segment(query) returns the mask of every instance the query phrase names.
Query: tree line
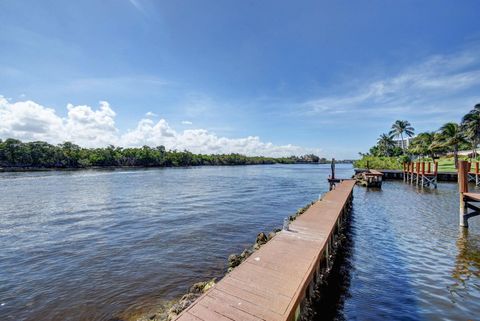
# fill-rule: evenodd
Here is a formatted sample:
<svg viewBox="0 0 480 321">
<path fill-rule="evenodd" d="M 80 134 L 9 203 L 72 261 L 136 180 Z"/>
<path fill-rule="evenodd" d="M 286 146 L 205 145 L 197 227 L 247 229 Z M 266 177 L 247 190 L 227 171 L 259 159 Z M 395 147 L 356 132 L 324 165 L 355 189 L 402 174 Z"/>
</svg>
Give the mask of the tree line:
<svg viewBox="0 0 480 321">
<path fill-rule="evenodd" d="M 384 156 L 388 157 L 403 156 L 406 161 L 411 156 L 429 157 L 435 159 L 441 155 L 451 152 L 454 157 L 455 166 L 457 169 L 458 163 L 458 152 L 461 150 L 472 150 L 471 156 L 477 158 L 477 147 L 480 141 L 480 104 L 476 104 L 468 113 L 464 115 L 459 123 L 455 122 L 448 122 L 441 126 L 438 130 L 434 131 L 421 132 L 414 137 L 415 131 L 409 122 L 405 120 L 398 120 L 393 124 L 389 133 L 380 135 L 375 146 L 371 148 L 368 154 L 361 154 L 367 156 Z M 407 147 L 404 143 L 404 138 L 409 138 L 413 137 Z M 400 147 L 394 140 L 394 138 L 399 138 L 401 142 Z"/>
<path fill-rule="evenodd" d="M 229 154 L 195 154 L 188 151 L 166 150 L 164 146 L 153 147 L 145 146 L 137 148 L 124 148 L 111 145 L 103 148 L 84 148 L 70 142 L 54 145 L 41 141 L 25 142 L 15 139 L 9 138 L 4 141 L 0 139 L 0 167 L 7 168 L 76 168 L 125 166 L 126 167 L 166 167 L 212 165 L 243 165 L 266 164 L 319 163 L 319 157 L 312 154 L 299 157 L 295 156 L 278 158 L 258 156 L 247 156 L 235 153 Z"/>
</svg>

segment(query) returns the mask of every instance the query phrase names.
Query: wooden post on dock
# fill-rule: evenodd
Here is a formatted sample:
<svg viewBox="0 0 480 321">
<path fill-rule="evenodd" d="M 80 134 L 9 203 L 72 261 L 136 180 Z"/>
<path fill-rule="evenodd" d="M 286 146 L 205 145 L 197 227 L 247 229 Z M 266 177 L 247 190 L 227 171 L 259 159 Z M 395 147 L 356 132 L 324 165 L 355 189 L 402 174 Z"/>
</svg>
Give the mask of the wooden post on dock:
<svg viewBox="0 0 480 321">
<path fill-rule="evenodd" d="M 460 226 L 468 227 L 468 220 L 466 216 L 468 212 L 467 204 L 465 200 L 464 193 L 468 193 L 468 162 L 460 159 L 458 166 L 458 177 L 459 193 L 460 199 L 459 220 Z"/>
<path fill-rule="evenodd" d="M 421 162 L 421 176 L 422 176 L 421 180 L 421 184 L 422 188 L 424 186 L 425 176 L 425 162 Z"/>
<path fill-rule="evenodd" d="M 417 175 L 415 177 L 415 182 L 417 185 L 417 187 L 419 183 L 420 185 L 420 162 L 417 162 L 417 165 L 415 171 L 416 169 Z"/>
<path fill-rule="evenodd" d="M 479 184 L 479 162 L 475 162 L 475 183 L 477 187 Z"/>
<path fill-rule="evenodd" d="M 415 163 L 413 162 L 412 161 L 411 166 L 410 182 L 412 184 L 413 184 L 414 178 Z"/>
<path fill-rule="evenodd" d="M 458 167 L 458 181 L 460 198 L 459 221 L 460 226 L 467 228 L 468 226 L 468 219 L 480 215 L 480 209 L 479 205 L 480 201 L 480 193 L 468 193 L 469 172 L 471 165 L 467 161 L 461 160 Z"/>
</svg>

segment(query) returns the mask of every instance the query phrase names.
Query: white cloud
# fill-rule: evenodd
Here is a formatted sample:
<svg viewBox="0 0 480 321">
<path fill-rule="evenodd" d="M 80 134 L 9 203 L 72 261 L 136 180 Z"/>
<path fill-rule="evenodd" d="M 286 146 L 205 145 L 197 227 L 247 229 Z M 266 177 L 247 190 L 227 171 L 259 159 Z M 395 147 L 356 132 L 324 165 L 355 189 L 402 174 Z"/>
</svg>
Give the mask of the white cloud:
<svg viewBox="0 0 480 321">
<path fill-rule="evenodd" d="M 150 111 L 146 113 L 145 116 L 148 117 L 157 117 L 158 115 Z"/>
<path fill-rule="evenodd" d="M 27 140 L 35 140 L 58 141 L 58 135 L 63 129 L 63 122 L 56 114 L 54 110 L 49 108 L 44 107 L 32 101 L 17 102 L 12 104 L 2 96 L 0 96 L 0 136 L 5 137 L 9 136 L 16 137 L 21 137 Z"/>
<path fill-rule="evenodd" d="M 116 140 L 118 131 L 115 126 L 114 118 L 116 114 L 110 107 L 108 103 L 109 102 L 101 101 L 99 110 L 92 110 L 92 108 L 86 105 L 80 106 L 67 105 L 68 113 L 68 117 L 63 120 L 65 135 L 69 141 L 72 141 L 84 146 L 100 146 L 109 144 L 113 144 Z"/>
<path fill-rule="evenodd" d="M 194 124 L 190 121 L 185 120 L 181 122 L 183 125 L 190 125 Z"/>
<path fill-rule="evenodd" d="M 329 120 L 334 119 L 336 115 L 350 119 L 379 118 L 390 115 L 396 117 L 414 116 L 421 114 L 428 116 L 436 116 L 440 113 L 444 114 L 443 120 L 451 120 L 458 111 L 454 106 L 467 109 L 471 108 L 473 102 L 480 98 L 480 94 L 472 92 L 476 89 L 480 89 L 480 47 L 475 47 L 449 55 L 435 55 L 405 69 L 400 73 L 394 76 L 370 81 L 366 80 L 361 82 L 363 85 L 357 87 L 353 90 L 344 91 L 336 89 L 337 94 L 319 97 L 303 102 L 300 107 L 308 113 L 327 115 Z"/>
<path fill-rule="evenodd" d="M 146 145 L 153 146 L 164 145 L 167 149 L 188 150 L 195 153 L 239 153 L 247 155 L 281 156 L 298 155 L 309 153 L 321 154 L 319 149 L 309 149 L 289 144 L 285 145 L 275 145 L 269 142 L 262 142 L 258 136 L 250 136 L 243 138 L 232 138 L 220 137 L 204 129 L 190 129 L 178 132 L 171 127 L 164 118 L 156 122 L 148 118 L 141 119 L 135 128 L 124 133 L 120 132 L 115 125 L 116 114 L 107 102 L 101 101 L 98 109 L 93 109 L 89 106 L 83 105 L 75 106 L 71 104 L 66 105 L 68 112 L 66 117 L 61 117 L 57 115 L 54 109 L 46 107 L 32 101 L 20 101 L 12 103 L 0 95 L 0 138 L 16 138 L 27 141 L 42 140 L 52 143 L 60 143 L 64 141 L 71 141 L 82 146 L 91 147 L 105 146 L 109 144 L 120 146 L 139 146 Z"/>
<path fill-rule="evenodd" d="M 100 102 L 100 109 L 94 110 L 88 106 L 79 106 L 67 105 L 68 113 L 66 119 L 57 115 L 54 109 L 45 107 L 30 100 L 11 103 L 0 95 L 0 137 L 6 138 L 13 137 L 28 141 L 41 140 L 55 143 L 59 143 L 65 141 L 73 141 L 84 146 L 96 146 L 109 144 L 115 142 L 117 135 L 117 131 L 114 120 L 115 114 L 107 102 Z"/>
</svg>

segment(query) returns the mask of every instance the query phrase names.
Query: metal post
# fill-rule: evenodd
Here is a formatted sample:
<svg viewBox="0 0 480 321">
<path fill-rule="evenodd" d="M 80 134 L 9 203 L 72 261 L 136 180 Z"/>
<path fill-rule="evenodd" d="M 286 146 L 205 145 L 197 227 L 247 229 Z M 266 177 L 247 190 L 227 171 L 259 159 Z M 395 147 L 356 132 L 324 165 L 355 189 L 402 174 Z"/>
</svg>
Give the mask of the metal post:
<svg viewBox="0 0 480 321">
<path fill-rule="evenodd" d="M 336 159 L 332 158 L 331 165 L 331 179 L 335 179 L 335 160 Z"/>
</svg>

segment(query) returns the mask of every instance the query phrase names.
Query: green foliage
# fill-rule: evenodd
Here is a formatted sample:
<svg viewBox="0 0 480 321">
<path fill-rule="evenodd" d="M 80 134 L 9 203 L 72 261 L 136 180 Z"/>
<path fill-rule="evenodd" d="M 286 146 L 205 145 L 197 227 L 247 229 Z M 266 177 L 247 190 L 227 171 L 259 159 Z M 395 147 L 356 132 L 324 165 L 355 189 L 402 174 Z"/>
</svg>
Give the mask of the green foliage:
<svg viewBox="0 0 480 321">
<path fill-rule="evenodd" d="M 465 138 L 467 139 L 473 147 L 475 155 L 476 153 L 476 147 L 480 140 L 480 104 L 476 104 L 473 109 L 469 111 L 466 115 L 463 116 L 461 124 L 461 128 Z"/>
<path fill-rule="evenodd" d="M 402 154 L 403 153 L 402 149 L 396 146 L 393 140 L 390 136 L 386 134 L 382 134 L 378 139 L 377 141 L 377 145 L 371 148 L 370 150 L 370 154 L 374 156 L 381 157 L 389 157 L 398 156 Z"/>
<path fill-rule="evenodd" d="M 476 150 L 477 146 L 480 141 L 480 104 L 478 104 L 462 118 L 460 125 L 454 122 L 445 123 L 441 128 L 434 132 L 424 132 L 419 134 L 411 140 L 407 149 L 404 147 L 403 137 L 412 137 L 414 134 L 414 129 L 408 121 L 404 120 L 398 120 L 394 122 L 388 135 L 382 134 L 377 141 L 377 144 L 369 150 L 368 156 L 384 157 L 387 156 L 413 155 L 421 157 L 427 156 L 434 159 L 449 152 L 454 154 L 455 165 L 458 163 L 458 151 L 462 150 L 473 149 L 473 157 L 477 156 Z M 400 150 L 396 148 L 392 138 L 401 137 L 402 147 Z"/>
<path fill-rule="evenodd" d="M 401 147 L 403 151 L 405 148 L 403 140 L 405 135 L 408 137 L 412 137 L 414 134 L 414 129 L 411 125 L 407 120 L 398 120 L 392 125 L 390 133 L 389 134 L 391 138 L 397 137 L 401 139 Z"/>
<path fill-rule="evenodd" d="M 0 167 L 43 168 L 72 168 L 126 166 L 157 167 L 182 166 L 217 165 L 243 165 L 284 163 L 282 164 L 301 163 L 319 163 L 319 157 L 312 154 L 299 157 L 295 156 L 280 158 L 265 157 L 261 156 L 250 157 L 235 153 L 216 155 L 194 154 L 188 151 L 167 151 L 164 146 L 153 147 L 145 146 L 138 148 L 125 148 L 110 146 L 103 148 L 83 148 L 70 142 L 66 142 L 55 146 L 41 141 L 25 143 L 15 139 L 7 139 L 4 141 L 0 140 Z"/>
<path fill-rule="evenodd" d="M 402 160 L 400 157 L 381 157 L 365 155 L 359 160 L 354 161 L 354 167 L 357 168 L 381 169 L 403 169 Z"/>
</svg>

